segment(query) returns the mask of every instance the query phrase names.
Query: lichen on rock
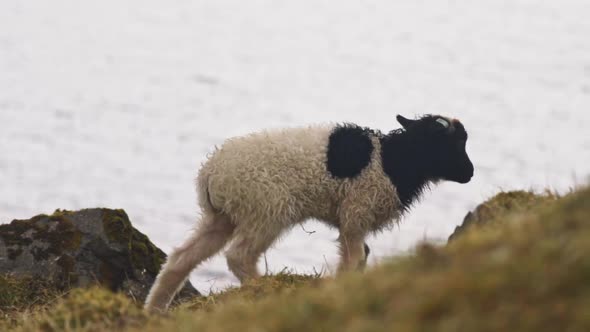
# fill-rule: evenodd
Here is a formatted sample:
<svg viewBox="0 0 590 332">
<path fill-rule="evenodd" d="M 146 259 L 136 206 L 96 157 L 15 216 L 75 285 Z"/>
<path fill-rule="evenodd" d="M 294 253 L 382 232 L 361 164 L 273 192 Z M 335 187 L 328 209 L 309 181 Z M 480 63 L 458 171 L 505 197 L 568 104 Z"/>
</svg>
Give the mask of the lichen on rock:
<svg viewBox="0 0 590 332">
<path fill-rule="evenodd" d="M 148 237 L 134 228 L 124 210 L 98 209 L 86 209 L 78 211 L 57 210 L 51 215 L 39 215 L 27 220 L 14 220 L 10 224 L 0 225 L 0 274 L 16 278 L 39 278 L 51 283 L 57 289 L 65 290 L 74 287 L 84 287 L 99 284 L 113 291 L 123 292 L 139 302 L 144 299 L 166 257 L 165 253 L 155 246 Z M 188 282 L 179 295 L 179 300 L 197 295 L 197 291 Z"/>
</svg>

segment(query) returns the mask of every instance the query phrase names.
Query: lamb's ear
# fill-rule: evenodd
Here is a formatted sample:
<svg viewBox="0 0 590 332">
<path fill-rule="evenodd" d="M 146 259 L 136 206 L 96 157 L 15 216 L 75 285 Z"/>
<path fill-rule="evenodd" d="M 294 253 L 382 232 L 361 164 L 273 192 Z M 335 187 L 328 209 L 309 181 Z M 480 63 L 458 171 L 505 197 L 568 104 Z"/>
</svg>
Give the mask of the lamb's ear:
<svg viewBox="0 0 590 332">
<path fill-rule="evenodd" d="M 398 114 L 396 117 L 397 121 L 401 124 L 403 128 L 407 129 L 408 127 L 409 126 L 417 120 L 411 120 L 406 118 L 401 115 Z"/>
</svg>

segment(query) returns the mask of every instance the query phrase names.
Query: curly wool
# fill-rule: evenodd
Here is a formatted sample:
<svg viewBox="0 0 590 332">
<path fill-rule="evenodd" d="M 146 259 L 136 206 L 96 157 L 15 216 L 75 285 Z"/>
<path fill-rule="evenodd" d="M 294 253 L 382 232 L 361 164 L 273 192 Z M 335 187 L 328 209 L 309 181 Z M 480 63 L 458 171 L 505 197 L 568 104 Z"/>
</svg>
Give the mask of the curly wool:
<svg viewBox="0 0 590 332">
<path fill-rule="evenodd" d="M 328 141 L 334 126 L 315 126 L 261 132 L 227 140 L 221 147 L 216 149 L 202 166 L 197 179 L 200 206 L 204 210 L 220 211 L 228 215 L 236 226 L 236 232 L 246 232 L 257 238 L 276 236 L 285 229 L 309 218 L 315 218 L 337 227 L 362 232 L 380 230 L 399 217 L 400 203 L 394 187 L 382 168 L 380 143 L 378 135 L 371 138 L 374 147 L 369 165 L 355 178 L 335 178 L 326 169 Z"/>
</svg>

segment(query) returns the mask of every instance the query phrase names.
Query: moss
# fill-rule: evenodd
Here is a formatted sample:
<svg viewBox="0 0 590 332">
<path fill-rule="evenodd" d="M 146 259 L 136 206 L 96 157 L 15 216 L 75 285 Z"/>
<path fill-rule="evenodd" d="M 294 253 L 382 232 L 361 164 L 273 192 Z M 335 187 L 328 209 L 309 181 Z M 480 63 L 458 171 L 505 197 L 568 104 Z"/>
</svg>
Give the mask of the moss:
<svg viewBox="0 0 590 332">
<path fill-rule="evenodd" d="M 61 213 L 57 215 L 51 215 L 46 223 L 38 223 L 39 226 L 34 239 L 47 241 L 49 245 L 48 249 L 38 250 L 35 254 L 35 250 L 33 253 L 36 259 L 47 259 L 51 255 L 61 255 L 63 252 L 77 249 L 80 245 L 82 236 L 81 232 L 77 229 L 70 219 L 67 218 L 65 214 Z M 56 223 L 55 229 L 51 230 L 54 226 L 50 223 Z"/>
<path fill-rule="evenodd" d="M 26 246 L 32 244 L 35 240 L 49 245 L 45 248 L 35 248 L 31 251 L 36 260 L 45 260 L 51 255 L 60 255 L 65 251 L 78 249 L 82 238 L 81 234 L 73 224 L 67 217 L 69 212 L 59 210 L 50 216 L 44 215 L 39 215 L 27 220 L 14 220 L 10 224 L 0 225 L 0 236 L 8 248 L 8 254 L 10 259 L 16 259 L 22 252 L 22 246 Z"/>
<path fill-rule="evenodd" d="M 134 266 L 139 267 L 153 274 L 157 274 L 165 261 L 166 257 L 165 253 L 154 245 L 149 239 L 148 237 L 135 230 L 134 231 L 131 242 L 130 249 L 131 260 L 132 260 Z"/>
<path fill-rule="evenodd" d="M 103 209 L 103 219 L 102 217 L 104 231 L 108 239 L 113 242 L 123 244 L 127 244 L 130 240 L 132 231 L 132 227 L 128 217 L 124 210 L 120 209 L 114 210 L 107 209 Z"/>
<path fill-rule="evenodd" d="M 106 234 L 109 240 L 120 244 L 126 247 L 129 251 L 131 262 L 134 268 L 141 270 L 145 270 L 153 274 L 157 274 L 166 257 L 164 252 L 151 243 L 148 237 L 141 233 L 132 226 L 126 213 L 122 210 L 105 210 L 103 216 L 103 226 Z"/>
</svg>

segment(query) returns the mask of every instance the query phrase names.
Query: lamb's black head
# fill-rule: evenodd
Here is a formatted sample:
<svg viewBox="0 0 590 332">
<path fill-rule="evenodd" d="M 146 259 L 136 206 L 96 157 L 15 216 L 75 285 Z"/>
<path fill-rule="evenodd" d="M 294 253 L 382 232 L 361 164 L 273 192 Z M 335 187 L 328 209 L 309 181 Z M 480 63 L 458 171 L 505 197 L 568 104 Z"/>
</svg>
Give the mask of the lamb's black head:
<svg viewBox="0 0 590 332">
<path fill-rule="evenodd" d="M 466 183 L 470 181 L 474 173 L 474 167 L 467 154 L 466 149 L 467 133 L 463 125 L 457 119 L 451 119 L 437 115 L 428 115 L 416 120 L 411 120 L 398 115 L 397 120 L 403 127 L 410 144 L 414 145 L 417 155 L 427 176 L 434 180 L 440 179 L 452 181 L 460 183 Z"/>
</svg>

